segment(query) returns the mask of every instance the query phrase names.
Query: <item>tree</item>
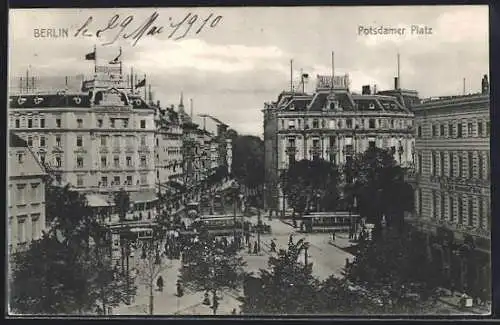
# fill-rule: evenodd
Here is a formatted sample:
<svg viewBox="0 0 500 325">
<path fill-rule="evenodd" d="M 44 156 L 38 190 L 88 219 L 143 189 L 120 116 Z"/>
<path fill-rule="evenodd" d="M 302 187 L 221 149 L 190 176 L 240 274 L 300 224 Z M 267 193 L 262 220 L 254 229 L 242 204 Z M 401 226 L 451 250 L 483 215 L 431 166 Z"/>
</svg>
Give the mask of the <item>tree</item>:
<svg viewBox="0 0 500 325">
<path fill-rule="evenodd" d="M 280 250 L 276 257 L 271 256 L 268 263 L 270 270 L 260 269 L 260 277 L 248 277 L 243 301 L 242 310 L 246 314 L 334 314 L 349 313 L 360 310 L 363 305 L 361 297 L 355 293 L 350 291 L 347 282 L 342 279 L 338 279 L 332 276 L 324 281 L 320 281 L 312 275 L 312 264 L 299 262 L 299 257 L 307 249 L 307 243 L 302 239 L 295 243 L 291 243 L 287 250 Z"/>
<path fill-rule="evenodd" d="M 367 245 L 363 245 L 355 259 L 346 270 L 347 279 L 382 297 L 385 301 L 384 313 L 414 313 L 418 311 L 419 300 L 412 299 L 412 295 L 417 294 L 424 300 L 428 298 L 437 285 L 436 280 L 438 276 L 437 271 L 428 258 L 421 238 L 411 237 L 407 234 L 403 235 L 394 229 L 388 229 L 386 235 Z"/>
<path fill-rule="evenodd" d="M 123 290 L 116 290 L 124 280 L 114 275 L 110 259 L 111 244 L 106 234 L 107 230 L 99 224 L 89 207 L 84 196 L 77 192 L 71 191 L 69 187 L 55 187 L 49 186 L 47 190 L 47 218 L 52 221 L 51 229 L 40 240 L 32 242 L 28 250 L 16 253 L 11 262 L 13 269 L 11 285 L 11 307 L 14 311 L 22 313 L 65 314 L 89 312 L 99 303 L 105 306 L 115 306 L 121 299 Z"/>
<path fill-rule="evenodd" d="M 206 234 L 201 234 L 198 240 L 191 244 L 183 256 L 183 263 L 179 280 L 192 290 L 199 291 L 212 292 L 214 298 L 217 297 L 217 292 L 227 289 L 235 289 L 240 286 L 244 272 L 242 268 L 246 265 L 242 257 L 236 254 L 236 250 L 228 247 L 224 247 Z M 212 307 L 215 315 L 217 306 L 215 302 Z"/>
<path fill-rule="evenodd" d="M 259 137 L 247 135 L 241 135 L 234 138 L 232 145 L 233 151 L 232 172 L 237 181 L 241 184 L 253 189 L 260 187 L 264 184 L 264 143 Z"/>
<path fill-rule="evenodd" d="M 121 221 L 125 220 L 126 216 L 126 214 L 128 211 L 130 207 L 130 197 L 128 193 L 124 189 L 120 189 L 119 191 L 115 193 L 114 198 L 114 202 L 116 207 L 117 207 L 120 220 Z"/>
<path fill-rule="evenodd" d="M 360 214 L 366 217 L 370 221 L 378 225 L 381 220 L 382 215 L 386 216 L 389 225 L 402 226 L 404 211 L 409 211 L 413 209 L 413 192 L 410 185 L 405 182 L 404 177 L 404 171 L 397 163 L 394 159 L 391 151 L 378 148 L 369 148 L 366 152 L 355 157 L 351 164 L 346 165 L 346 173 L 348 177 L 352 177 L 353 183 L 347 186 L 348 191 L 347 195 L 356 197 Z"/>
<path fill-rule="evenodd" d="M 302 213 L 311 209 L 318 209 L 334 210 L 337 206 L 339 197 L 338 192 L 339 173 L 337 168 L 334 164 L 321 159 L 315 160 L 302 160 L 291 165 L 281 176 L 284 192 L 295 212 Z"/>
</svg>

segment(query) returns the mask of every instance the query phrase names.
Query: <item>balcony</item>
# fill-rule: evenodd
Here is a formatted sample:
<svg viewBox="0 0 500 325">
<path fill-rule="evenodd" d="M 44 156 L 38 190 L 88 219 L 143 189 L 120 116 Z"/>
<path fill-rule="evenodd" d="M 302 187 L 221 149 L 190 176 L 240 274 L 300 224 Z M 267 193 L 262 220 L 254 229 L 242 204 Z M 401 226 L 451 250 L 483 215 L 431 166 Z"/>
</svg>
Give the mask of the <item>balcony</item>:
<svg viewBox="0 0 500 325">
<path fill-rule="evenodd" d="M 134 147 L 132 145 L 128 145 L 127 147 L 126 145 L 125 152 L 128 153 L 134 153 L 135 151 Z"/>
<path fill-rule="evenodd" d="M 107 147 L 103 146 L 102 145 L 99 149 L 99 153 L 108 153 L 109 151 L 109 149 Z"/>
<path fill-rule="evenodd" d="M 321 147 L 317 146 L 313 146 L 310 151 L 311 154 L 314 155 L 320 155 L 322 152 Z"/>
<path fill-rule="evenodd" d="M 149 154 L 150 150 L 150 147 L 145 145 L 140 145 L 138 149 L 139 152 L 148 152 Z"/>
<path fill-rule="evenodd" d="M 295 155 L 297 151 L 297 148 L 294 146 L 289 146 L 287 147 L 286 148 L 286 153 L 290 155 L 290 154 Z"/>
<path fill-rule="evenodd" d="M 113 153 L 119 153 L 121 152 L 121 148 L 118 146 L 114 146 L 112 150 Z"/>
</svg>

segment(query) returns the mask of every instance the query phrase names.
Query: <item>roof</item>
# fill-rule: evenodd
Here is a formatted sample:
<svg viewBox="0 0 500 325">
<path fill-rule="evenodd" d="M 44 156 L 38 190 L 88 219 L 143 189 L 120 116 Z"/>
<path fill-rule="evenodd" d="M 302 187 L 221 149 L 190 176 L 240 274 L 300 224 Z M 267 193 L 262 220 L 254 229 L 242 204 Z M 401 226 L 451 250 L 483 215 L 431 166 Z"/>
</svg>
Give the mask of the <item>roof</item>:
<svg viewBox="0 0 500 325">
<path fill-rule="evenodd" d="M 9 146 L 12 147 L 19 147 L 17 148 L 26 147 L 26 148 L 28 147 L 27 142 L 18 136 L 12 131 L 10 131 L 9 134 Z"/>
<path fill-rule="evenodd" d="M 87 194 L 86 197 L 88 204 L 91 207 L 106 207 L 114 205 L 109 203 L 104 196 L 96 194 Z"/>
<path fill-rule="evenodd" d="M 131 192 L 130 195 L 130 201 L 134 203 L 140 203 L 149 202 L 157 200 L 157 196 L 155 192 L 151 192 L 149 191 L 147 192 Z"/>
</svg>

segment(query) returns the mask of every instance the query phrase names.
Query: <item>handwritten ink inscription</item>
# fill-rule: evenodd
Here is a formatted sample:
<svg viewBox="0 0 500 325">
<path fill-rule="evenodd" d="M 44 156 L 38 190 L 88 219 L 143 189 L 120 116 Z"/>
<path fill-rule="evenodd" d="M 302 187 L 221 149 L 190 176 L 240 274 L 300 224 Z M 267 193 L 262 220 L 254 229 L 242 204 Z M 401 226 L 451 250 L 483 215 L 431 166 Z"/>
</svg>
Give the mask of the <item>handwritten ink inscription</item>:
<svg viewBox="0 0 500 325">
<path fill-rule="evenodd" d="M 135 23 L 135 17 L 130 15 L 123 18 L 118 14 L 113 15 L 104 26 L 95 26 L 92 16 L 88 17 L 86 21 L 75 31 L 74 37 L 91 37 L 95 36 L 99 38 L 105 36 L 111 35 L 111 40 L 102 45 L 110 45 L 116 42 L 120 38 L 132 41 L 133 47 L 145 36 L 153 36 L 164 33 L 168 33 L 168 39 L 180 40 L 193 33 L 196 35 L 207 29 L 214 28 L 220 23 L 223 17 L 219 15 L 216 16 L 212 13 L 204 18 L 190 12 L 183 17 L 183 19 L 175 21 L 171 16 L 168 20 L 168 25 L 159 25 L 156 21 L 160 15 L 156 11 L 145 20 L 139 23 Z"/>
</svg>

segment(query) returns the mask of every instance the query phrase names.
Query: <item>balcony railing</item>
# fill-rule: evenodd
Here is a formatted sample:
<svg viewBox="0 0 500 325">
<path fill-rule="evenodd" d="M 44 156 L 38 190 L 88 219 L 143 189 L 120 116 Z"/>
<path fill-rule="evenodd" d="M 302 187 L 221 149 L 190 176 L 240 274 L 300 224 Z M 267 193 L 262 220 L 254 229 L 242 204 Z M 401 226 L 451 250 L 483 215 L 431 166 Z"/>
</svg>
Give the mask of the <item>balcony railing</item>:
<svg viewBox="0 0 500 325">
<path fill-rule="evenodd" d="M 149 146 L 144 145 L 140 145 L 138 149 L 138 151 L 143 152 L 150 152 L 150 150 Z"/>
<path fill-rule="evenodd" d="M 310 153 L 314 155 L 318 155 L 321 154 L 322 150 L 321 151 L 321 147 L 313 146 L 310 151 Z"/>
<path fill-rule="evenodd" d="M 297 148 L 294 146 L 290 146 L 286 147 L 286 153 L 289 154 L 295 154 L 297 152 Z"/>
<path fill-rule="evenodd" d="M 129 145 L 127 147 L 126 145 L 125 152 L 129 153 L 133 153 L 135 151 L 133 146 Z"/>
<path fill-rule="evenodd" d="M 112 150 L 113 153 L 119 153 L 121 152 L 121 148 L 118 146 L 114 146 Z"/>
</svg>

